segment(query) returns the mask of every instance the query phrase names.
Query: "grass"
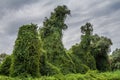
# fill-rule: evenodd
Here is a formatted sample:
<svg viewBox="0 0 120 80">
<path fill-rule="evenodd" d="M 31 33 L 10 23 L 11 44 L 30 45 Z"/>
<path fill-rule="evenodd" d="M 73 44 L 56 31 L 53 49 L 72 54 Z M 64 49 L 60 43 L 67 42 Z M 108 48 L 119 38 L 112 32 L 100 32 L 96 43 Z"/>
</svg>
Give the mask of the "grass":
<svg viewBox="0 0 120 80">
<path fill-rule="evenodd" d="M 120 71 L 108 72 L 100 73 L 97 71 L 90 71 L 85 74 L 66 74 L 68 75 L 57 74 L 53 76 L 43 76 L 39 78 L 30 78 L 32 77 L 26 78 L 13 78 L 5 76 L 0 76 L 0 80 L 120 80 Z"/>
</svg>

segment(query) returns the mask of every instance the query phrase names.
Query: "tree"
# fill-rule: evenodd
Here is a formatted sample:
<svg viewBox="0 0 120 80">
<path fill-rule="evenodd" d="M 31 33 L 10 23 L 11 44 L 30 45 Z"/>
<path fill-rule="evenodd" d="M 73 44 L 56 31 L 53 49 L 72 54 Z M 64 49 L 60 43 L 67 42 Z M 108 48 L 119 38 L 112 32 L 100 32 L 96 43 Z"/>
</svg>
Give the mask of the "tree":
<svg viewBox="0 0 120 80">
<path fill-rule="evenodd" d="M 91 23 L 87 23 L 83 26 L 81 26 L 81 33 L 87 35 L 92 35 L 93 31 L 93 27 Z"/>
<path fill-rule="evenodd" d="M 59 6 L 53 10 L 55 11 L 53 12 L 52 12 L 50 17 L 49 19 L 47 18 L 46 17 L 44 23 L 43 21 L 43 26 L 40 30 L 40 36 L 43 42 L 43 48 L 46 52 L 47 53 L 43 55 L 46 55 L 46 64 L 47 62 L 59 68 L 60 68 L 61 72 L 63 72 L 64 73 L 66 69 L 66 73 L 67 72 L 69 72 L 69 70 L 67 70 L 70 67 L 66 64 L 70 64 L 66 54 L 64 46 L 62 42 L 62 35 L 63 37 L 62 30 L 63 30 L 67 29 L 67 25 L 64 23 L 67 16 L 68 15 L 70 14 L 70 10 L 64 5 L 63 6 Z"/>
<path fill-rule="evenodd" d="M 112 70 L 120 70 L 120 49 L 116 49 L 115 52 L 114 50 L 111 56 L 112 60 L 111 58 L 111 66 Z"/>
<path fill-rule="evenodd" d="M 99 71 L 106 71 L 110 70 L 110 63 L 109 59 L 108 54 L 110 50 L 110 46 L 112 45 L 112 42 L 109 38 L 101 36 L 100 38 L 98 35 L 93 35 L 92 39 L 92 43 L 91 48 L 92 46 L 91 51 L 91 52 L 94 57 L 96 61 L 96 66 Z"/>
<path fill-rule="evenodd" d="M 85 65 L 86 65 L 91 69 L 96 69 L 96 67 L 95 60 L 90 51 L 91 46 L 91 42 L 93 30 L 92 24 L 90 23 L 86 23 L 85 25 L 81 26 L 81 33 L 82 33 L 81 37 L 81 41 L 79 45 L 76 49 L 77 50 L 73 49 L 73 53 L 77 55 Z"/>
<path fill-rule="evenodd" d="M 109 38 L 101 36 L 100 38 L 97 34 L 93 35 L 92 32 L 93 34 L 93 29 L 91 24 L 90 23 L 86 23 L 85 25 L 81 27 L 81 34 L 82 32 L 81 40 L 80 44 L 78 44 L 72 47 L 72 50 L 73 54 L 77 55 L 81 61 L 82 62 L 86 65 L 91 69 L 96 69 L 96 68 L 100 71 L 106 71 L 110 70 L 110 61 L 108 55 L 108 54 L 110 50 L 110 46 L 112 45 L 112 41 Z"/>
<path fill-rule="evenodd" d="M 41 54 L 40 49 L 40 41 L 38 37 L 37 29 L 37 25 L 33 24 L 29 24 L 31 25 L 23 25 L 22 28 L 21 26 L 19 30 L 17 39 L 16 39 L 14 48 L 12 56 L 13 56 L 12 60 L 11 71 L 10 70 L 11 76 L 15 77 L 18 76 L 23 76 L 23 77 L 27 76 L 38 77 L 40 75 L 39 72 L 39 64 L 40 52 Z"/>
<path fill-rule="evenodd" d="M 91 42 L 91 37 L 93 32 L 93 28 L 91 23 L 87 23 L 83 26 L 81 26 L 81 34 L 82 32 L 81 41 L 81 46 L 84 48 L 88 50 L 89 47 Z"/>
</svg>

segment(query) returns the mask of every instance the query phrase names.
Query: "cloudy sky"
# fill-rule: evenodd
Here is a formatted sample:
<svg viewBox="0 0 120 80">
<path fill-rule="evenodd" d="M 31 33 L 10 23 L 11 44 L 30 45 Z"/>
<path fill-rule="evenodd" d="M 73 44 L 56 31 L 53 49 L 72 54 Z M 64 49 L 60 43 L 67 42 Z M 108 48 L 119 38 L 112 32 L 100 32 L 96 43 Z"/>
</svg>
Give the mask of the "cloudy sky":
<svg viewBox="0 0 120 80">
<path fill-rule="evenodd" d="M 0 0 L 0 53 L 2 53 L 4 52 L 8 54 L 11 54 L 13 49 L 14 43 L 16 39 L 18 30 L 21 25 L 26 24 L 34 23 L 39 25 L 37 26 L 42 26 L 42 22 L 44 21 L 44 17 L 48 17 L 50 16 L 50 12 L 58 5 L 62 5 L 64 4 L 68 6 L 68 7 L 71 11 L 71 16 L 68 16 L 66 20 L 66 24 L 69 26 L 67 30 L 63 32 L 64 36 L 63 37 L 63 41 L 65 48 L 69 49 L 73 44 L 80 42 L 80 34 L 81 36 L 80 30 L 80 26 L 84 25 L 87 22 L 91 22 L 94 26 L 94 33 L 98 34 L 102 36 L 107 36 L 105 37 L 111 38 L 112 42 L 113 42 L 112 51 L 116 49 L 116 48 L 120 48 L 120 0 Z"/>
</svg>

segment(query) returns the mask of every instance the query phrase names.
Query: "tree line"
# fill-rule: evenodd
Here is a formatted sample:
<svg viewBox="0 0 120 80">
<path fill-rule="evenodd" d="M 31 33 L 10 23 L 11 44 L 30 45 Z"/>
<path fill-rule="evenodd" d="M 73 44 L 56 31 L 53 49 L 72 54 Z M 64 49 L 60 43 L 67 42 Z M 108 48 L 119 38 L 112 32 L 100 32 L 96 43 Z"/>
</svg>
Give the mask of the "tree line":
<svg viewBox="0 0 120 80">
<path fill-rule="evenodd" d="M 42 27 L 38 29 L 38 26 L 36 24 L 32 24 L 24 25 L 19 28 L 19 30 L 17 38 L 15 42 L 14 49 L 11 55 L 8 55 L 3 61 L 0 65 L 0 74 L 14 77 L 21 76 L 27 77 L 28 76 L 36 77 L 45 76 L 49 76 L 57 74 L 64 74 L 77 73 L 81 73 L 83 74 L 90 70 L 97 70 L 101 72 L 108 71 L 110 71 L 120 69 L 120 49 L 118 49 L 110 56 L 109 57 L 110 47 L 112 44 L 112 40 L 106 37 L 97 35 L 98 34 L 93 34 L 93 26 L 91 23 L 87 22 L 85 25 L 81 26 L 80 30 L 82 34 L 80 38 L 81 38 L 81 42 L 78 43 L 74 45 L 68 50 L 65 49 L 62 40 L 63 35 L 62 31 L 67 29 L 68 27 L 65 23 L 65 21 L 68 15 L 70 15 L 70 10 L 66 7 L 68 6 L 62 5 L 64 6 L 59 6 L 53 10 L 55 12 L 51 12 L 51 16 L 49 18 L 45 17 L 45 19 L 43 23 L 43 27 Z"/>
</svg>

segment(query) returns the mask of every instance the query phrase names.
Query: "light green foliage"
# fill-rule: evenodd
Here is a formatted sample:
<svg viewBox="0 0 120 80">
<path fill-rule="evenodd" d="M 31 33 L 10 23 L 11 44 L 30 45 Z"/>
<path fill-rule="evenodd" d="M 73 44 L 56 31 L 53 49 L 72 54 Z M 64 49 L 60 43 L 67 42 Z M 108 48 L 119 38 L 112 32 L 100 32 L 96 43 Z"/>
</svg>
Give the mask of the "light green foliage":
<svg viewBox="0 0 120 80">
<path fill-rule="evenodd" d="M 115 52 L 114 50 L 111 56 L 111 66 L 112 70 L 116 70 L 119 69 L 120 71 L 120 49 L 116 49 Z"/>
<path fill-rule="evenodd" d="M 6 57 L 0 65 L 0 73 L 1 75 L 5 75 L 9 76 L 10 70 L 11 60 L 11 56 L 6 56 Z"/>
<path fill-rule="evenodd" d="M 12 56 L 13 56 L 12 58 L 11 73 L 10 75 L 14 77 L 17 76 L 29 76 L 38 77 L 39 75 L 39 64 L 40 48 L 40 41 L 38 37 L 37 29 L 37 25 L 31 24 L 29 25 L 24 25 L 21 27 L 20 27 L 17 39 L 15 43 L 15 44 Z"/>
<path fill-rule="evenodd" d="M 120 71 L 110 72 L 99 73 L 98 71 L 89 71 L 88 73 L 84 74 L 69 74 L 65 75 L 59 74 L 52 76 L 43 76 L 40 78 L 30 78 L 32 77 L 27 78 L 23 78 L 22 79 L 20 78 L 16 78 L 18 77 L 14 78 L 4 76 L 0 76 L 0 80 L 120 80 L 120 75 L 119 77 Z"/>
</svg>

